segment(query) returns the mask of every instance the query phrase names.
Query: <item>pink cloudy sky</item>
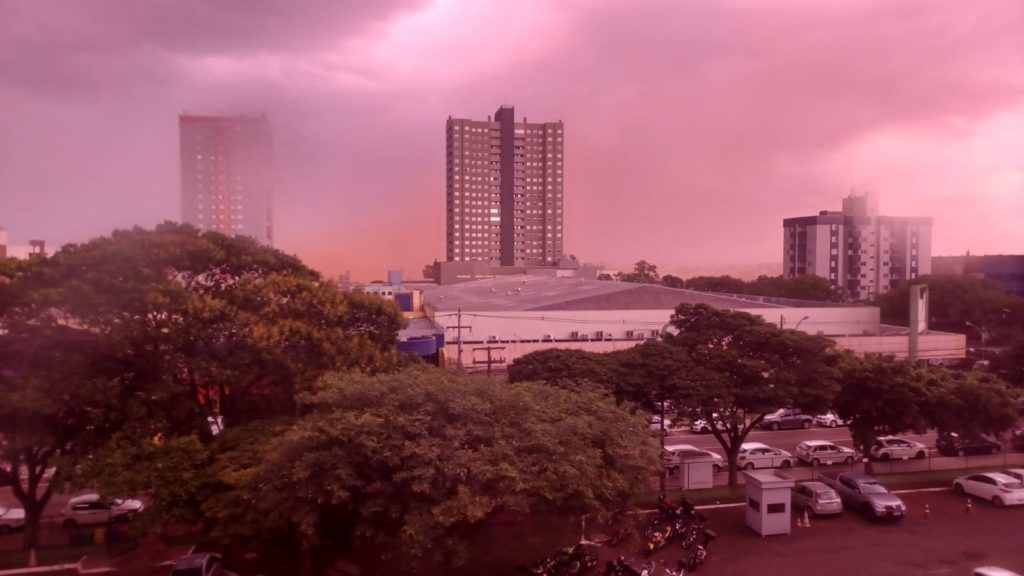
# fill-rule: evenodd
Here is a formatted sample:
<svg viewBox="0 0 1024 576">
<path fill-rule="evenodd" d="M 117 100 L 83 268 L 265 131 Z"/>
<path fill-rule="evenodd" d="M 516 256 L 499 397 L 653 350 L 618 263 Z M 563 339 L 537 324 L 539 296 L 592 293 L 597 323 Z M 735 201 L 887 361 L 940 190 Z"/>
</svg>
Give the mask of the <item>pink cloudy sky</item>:
<svg viewBox="0 0 1024 576">
<path fill-rule="evenodd" d="M 582 259 L 622 268 L 643 257 L 665 270 L 716 263 L 781 262 L 781 219 L 836 208 L 851 190 L 873 190 L 885 215 L 934 216 L 934 253 L 1024 253 L 1024 3 L 1018 1 L 815 1 L 508 0 L 362 1 L 93 0 L 88 2 L 0 0 L 0 221 L 15 244 L 42 237 L 54 246 L 179 217 L 177 114 L 269 114 L 276 137 L 276 244 L 332 276 L 349 269 L 357 279 L 380 278 L 391 267 L 416 276 L 424 263 L 443 257 L 444 123 L 449 115 L 482 119 L 506 102 L 533 121 L 564 120 L 566 127 L 566 246 Z"/>
</svg>

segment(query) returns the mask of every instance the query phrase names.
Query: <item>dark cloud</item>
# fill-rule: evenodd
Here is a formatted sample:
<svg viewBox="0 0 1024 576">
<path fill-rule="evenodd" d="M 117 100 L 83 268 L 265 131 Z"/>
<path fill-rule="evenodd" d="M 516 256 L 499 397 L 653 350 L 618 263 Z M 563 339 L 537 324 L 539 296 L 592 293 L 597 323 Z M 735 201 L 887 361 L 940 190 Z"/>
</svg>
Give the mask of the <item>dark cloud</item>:
<svg viewBox="0 0 1024 576">
<path fill-rule="evenodd" d="M 573 2 L 269 2 L 165 1 L 21 2 L 0 0 L 0 179 L 4 224 L 13 237 L 43 236 L 55 244 L 107 233 L 115 226 L 147 225 L 178 216 L 177 113 L 268 113 L 275 135 L 277 181 L 276 222 L 281 247 L 333 274 L 349 268 L 361 278 L 379 277 L 387 266 L 415 271 L 443 253 L 444 120 L 450 115 L 482 118 L 507 101 L 532 120 L 564 120 L 567 132 L 567 247 L 582 257 L 621 266 L 645 257 L 669 268 L 693 263 L 779 261 L 781 218 L 837 208 L 842 195 L 865 182 L 881 195 L 883 212 L 936 216 L 936 252 L 958 252 L 969 237 L 972 251 L 1019 251 L 1024 235 L 1010 225 L 990 224 L 1024 205 L 1024 158 L 1004 152 L 1021 144 L 1011 124 L 1024 119 L 1024 3 L 995 1 L 968 7 L 959 2 L 683 2 L 671 1 Z M 947 178 L 936 176 L 939 154 Z"/>
</svg>

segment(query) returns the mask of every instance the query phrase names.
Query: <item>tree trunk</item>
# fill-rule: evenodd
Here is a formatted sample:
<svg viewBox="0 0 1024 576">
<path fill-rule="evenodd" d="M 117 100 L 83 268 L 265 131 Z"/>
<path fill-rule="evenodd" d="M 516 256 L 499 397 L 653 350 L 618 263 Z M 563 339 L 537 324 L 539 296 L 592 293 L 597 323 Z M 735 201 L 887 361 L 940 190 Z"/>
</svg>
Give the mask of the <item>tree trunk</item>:
<svg viewBox="0 0 1024 576">
<path fill-rule="evenodd" d="M 25 523 L 23 541 L 23 550 L 30 550 L 38 548 L 40 543 L 39 537 L 43 507 L 37 504 L 24 506 L 25 514 Z"/>
</svg>

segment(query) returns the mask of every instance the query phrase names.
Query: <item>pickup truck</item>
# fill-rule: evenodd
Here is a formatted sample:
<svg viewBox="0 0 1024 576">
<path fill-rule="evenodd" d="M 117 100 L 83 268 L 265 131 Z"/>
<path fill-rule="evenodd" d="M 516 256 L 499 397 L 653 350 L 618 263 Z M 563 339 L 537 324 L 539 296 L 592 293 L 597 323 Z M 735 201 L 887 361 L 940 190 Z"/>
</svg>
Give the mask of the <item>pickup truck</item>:
<svg viewBox="0 0 1024 576">
<path fill-rule="evenodd" d="M 906 507 L 899 497 L 891 493 L 872 476 L 850 473 L 840 473 L 835 475 L 821 474 L 819 480 L 837 492 L 846 507 L 860 511 L 871 518 L 900 520 L 906 515 Z"/>
</svg>

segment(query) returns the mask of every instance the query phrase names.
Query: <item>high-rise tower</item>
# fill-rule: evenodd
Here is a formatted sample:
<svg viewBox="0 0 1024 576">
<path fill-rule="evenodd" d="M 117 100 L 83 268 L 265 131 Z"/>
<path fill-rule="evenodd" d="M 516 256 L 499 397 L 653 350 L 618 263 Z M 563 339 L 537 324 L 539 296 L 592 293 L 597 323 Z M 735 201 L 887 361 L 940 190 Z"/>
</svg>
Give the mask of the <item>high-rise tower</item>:
<svg viewBox="0 0 1024 576">
<path fill-rule="evenodd" d="M 232 116 L 203 116 L 181 115 L 179 120 L 182 206 L 182 220 L 204 230 L 213 230 L 229 235 L 247 235 L 268 246 L 273 244 L 272 187 L 272 140 L 269 122 L 266 117 Z"/>
<path fill-rule="evenodd" d="M 515 121 L 513 106 L 501 106 L 493 117 L 485 121 L 449 118 L 446 125 L 447 157 L 446 211 L 446 261 L 481 261 L 504 266 L 554 265 L 563 256 L 563 170 L 564 128 L 562 122 L 528 123 Z"/>
</svg>

